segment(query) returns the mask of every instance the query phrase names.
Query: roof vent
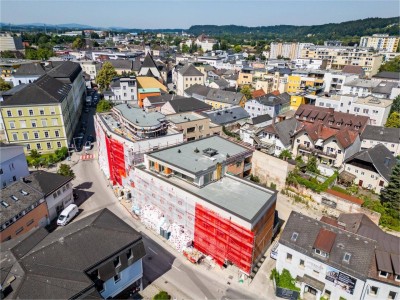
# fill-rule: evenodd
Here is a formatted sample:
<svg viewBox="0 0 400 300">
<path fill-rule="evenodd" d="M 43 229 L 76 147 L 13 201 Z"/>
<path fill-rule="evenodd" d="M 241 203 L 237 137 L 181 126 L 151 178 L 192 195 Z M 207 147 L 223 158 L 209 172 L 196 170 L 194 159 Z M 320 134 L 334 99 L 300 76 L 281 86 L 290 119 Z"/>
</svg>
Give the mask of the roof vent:
<svg viewBox="0 0 400 300">
<path fill-rule="evenodd" d="M 181 153 L 181 151 L 182 150 L 178 149 L 178 153 Z"/>
<path fill-rule="evenodd" d="M 203 150 L 203 154 L 207 156 L 212 157 L 216 155 L 217 153 L 218 155 L 218 151 L 215 149 L 211 148 L 207 148 Z"/>
<path fill-rule="evenodd" d="M 200 152 L 198 148 L 196 147 L 194 150 L 195 153 L 199 153 Z"/>
</svg>

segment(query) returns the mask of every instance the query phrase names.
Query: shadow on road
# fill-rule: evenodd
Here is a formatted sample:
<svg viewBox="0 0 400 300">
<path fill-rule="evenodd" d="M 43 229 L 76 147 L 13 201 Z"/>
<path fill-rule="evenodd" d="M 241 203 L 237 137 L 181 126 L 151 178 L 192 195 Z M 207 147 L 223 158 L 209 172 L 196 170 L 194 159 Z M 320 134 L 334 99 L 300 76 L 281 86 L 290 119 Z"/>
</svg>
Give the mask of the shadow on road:
<svg viewBox="0 0 400 300">
<path fill-rule="evenodd" d="M 79 196 L 77 197 L 79 198 L 75 199 L 75 203 L 78 207 L 80 206 L 88 199 L 94 194 L 94 192 L 88 191 L 77 189 L 76 188 L 74 192 Z"/>
<path fill-rule="evenodd" d="M 89 189 L 93 186 L 93 182 L 84 182 L 74 187 L 75 189 L 80 190 L 84 190 Z"/>
</svg>

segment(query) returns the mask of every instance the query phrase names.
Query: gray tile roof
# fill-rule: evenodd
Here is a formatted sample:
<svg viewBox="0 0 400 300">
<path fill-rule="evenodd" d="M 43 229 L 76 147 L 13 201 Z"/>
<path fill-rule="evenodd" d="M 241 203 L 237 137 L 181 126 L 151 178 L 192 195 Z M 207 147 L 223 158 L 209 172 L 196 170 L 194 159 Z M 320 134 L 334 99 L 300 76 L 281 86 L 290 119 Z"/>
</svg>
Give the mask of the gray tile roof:
<svg viewBox="0 0 400 300">
<path fill-rule="evenodd" d="M 145 58 L 143 62 L 142 67 L 151 68 L 157 68 L 157 66 L 151 55 L 148 53 Z"/>
<path fill-rule="evenodd" d="M 182 74 L 182 76 L 204 76 L 202 72 L 201 72 L 197 69 L 191 64 L 187 64 L 178 71 L 178 72 Z"/>
<path fill-rule="evenodd" d="M 61 81 L 65 83 L 73 83 L 78 76 L 82 70 L 82 69 L 79 63 L 77 63 L 69 61 L 65 61 L 60 63 L 47 72 L 48 75 Z"/>
<path fill-rule="evenodd" d="M 35 63 L 22 64 L 17 70 L 14 75 L 17 76 L 33 76 L 35 75 L 40 76 L 46 73 L 45 69 L 41 63 Z"/>
<path fill-rule="evenodd" d="M 273 133 L 277 134 L 282 143 L 286 146 L 292 144 L 292 137 L 297 127 L 297 121 L 295 118 L 291 118 L 282 121 L 278 123 L 272 124 L 268 126 L 264 129 L 264 132 Z"/>
<path fill-rule="evenodd" d="M 361 135 L 361 140 L 373 140 L 377 141 L 393 143 L 398 144 L 400 143 L 400 130 L 397 128 L 389 128 L 381 126 L 379 126 L 367 125 L 362 134 Z"/>
<path fill-rule="evenodd" d="M 147 97 L 148 101 L 152 104 L 158 104 L 165 103 L 172 100 L 181 98 L 185 98 L 184 97 L 178 96 L 174 94 L 169 94 L 165 93 L 158 96 L 151 96 Z"/>
<path fill-rule="evenodd" d="M 61 103 L 67 96 L 71 88 L 71 86 L 67 84 L 64 84 L 46 74 L 38 79 L 32 83 L 27 85 L 21 90 L 13 95 L 14 96 L 9 97 L 2 102 L 0 102 L 0 106 L 13 106 L 42 104 Z"/>
<path fill-rule="evenodd" d="M 188 98 L 180 98 L 176 99 L 176 98 L 168 102 L 172 107 L 176 113 L 182 112 L 195 111 L 202 111 L 207 110 L 212 108 L 212 106 L 207 104 L 204 102 L 192 97 Z"/>
<path fill-rule="evenodd" d="M 395 88 L 399 87 L 400 84 L 397 82 L 381 81 L 376 87 L 372 89 L 372 93 L 383 94 L 390 95 L 391 93 L 393 88 Z"/>
<path fill-rule="evenodd" d="M 120 104 L 112 108 L 118 110 L 122 115 L 126 119 L 137 126 L 143 127 L 147 127 L 160 126 L 161 122 L 165 120 L 165 116 L 159 112 L 145 112 L 140 108 L 129 106 L 126 104 Z"/>
<path fill-rule="evenodd" d="M 211 100 L 213 101 L 225 103 L 233 105 L 239 105 L 241 100 L 244 96 L 243 94 L 239 92 L 235 92 L 218 89 L 210 89 L 206 97 L 207 100 Z"/>
<path fill-rule="evenodd" d="M 72 177 L 64 176 L 59 174 L 47 172 L 42 170 L 38 171 L 35 171 L 30 174 L 24 178 L 24 182 L 38 191 L 44 194 L 46 198 L 50 194 L 74 179 Z"/>
<path fill-rule="evenodd" d="M 128 266 L 125 251 L 131 247 L 134 257 L 130 264 L 145 256 L 145 250 L 140 233 L 135 230 L 106 208 L 91 215 L 72 223 L 49 234 L 42 227 L 15 245 L 13 241 L 2 243 L 1 258 L 8 257 L 13 261 L 12 267 L 16 268 L 19 264 L 23 269 L 19 271 L 21 280 L 16 284 L 12 283 L 13 290 L 8 298 L 35 299 L 52 299 L 56 297 L 62 299 L 74 298 L 83 293 L 83 299 L 86 293 L 97 296 L 94 279 L 88 271 L 98 269 L 101 280 L 105 281 L 115 276 L 115 268 L 112 273 L 104 274 L 105 266 L 112 264 L 112 259 L 119 254 L 121 261 L 121 271 Z M 8 271 L 3 267 L 11 267 L 2 265 L 1 270 Z"/>
<path fill-rule="evenodd" d="M 380 72 L 372 77 L 376 78 L 389 79 L 400 80 L 400 73 L 398 72 L 394 72 L 382 71 L 384 72 Z"/>
<path fill-rule="evenodd" d="M 203 85 L 197 84 L 195 84 L 185 90 L 185 93 L 193 97 L 194 97 L 195 94 L 198 95 L 205 97 L 206 97 L 209 92 L 212 89 Z"/>
<path fill-rule="evenodd" d="M 336 227 L 301 214 L 292 211 L 282 233 L 279 243 L 305 255 L 339 270 L 345 273 L 360 279 L 365 280 L 368 276 L 370 264 L 373 259 L 376 245 L 375 241 Z M 334 240 L 328 258 L 324 258 L 314 252 L 313 246 L 321 229 L 327 230 L 334 233 Z M 349 263 L 342 261 L 346 252 L 352 254 Z M 298 235 L 295 241 L 291 238 L 295 231 Z"/>
<path fill-rule="evenodd" d="M 237 122 L 237 121 L 246 119 L 250 117 L 250 116 L 247 111 L 243 108 L 239 106 L 235 106 L 233 107 L 217 110 L 207 111 L 203 112 L 204 115 L 208 117 L 211 121 L 212 122 L 219 125 L 224 125 Z"/>
<path fill-rule="evenodd" d="M 127 69 L 132 70 L 133 65 L 133 61 L 129 60 L 121 59 L 118 59 L 114 60 L 109 60 L 108 62 L 116 69 Z"/>
<path fill-rule="evenodd" d="M 259 97 L 255 99 L 255 100 L 264 105 L 267 106 L 285 105 L 290 103 L 290 95 L 286 92 L 279 95 L 277 95 L 270 93 Z"/>
<path fill-rule="evenodd" d="M 251 118 L 250 122 L 252 125 L 256 125 L 262 123 L 267 122 L 272 120 L 271 116 L 267 114 L 263 115 L 260 115 L 256 117 Z"/>
<path fill-rule="evenodd" d="M 346 160 L 345 163 L 357 166 L 361 168 L 370 169 L 378 173 L 388 181 L 389 181 L 392 169 L 397 163 L 397 159 L 393 155 L 383 144 L 378 144 L 373 147 L 359 152 L 354 155 Z M 373 166 L 373 168 L 370 167 Z"/>
</svg>

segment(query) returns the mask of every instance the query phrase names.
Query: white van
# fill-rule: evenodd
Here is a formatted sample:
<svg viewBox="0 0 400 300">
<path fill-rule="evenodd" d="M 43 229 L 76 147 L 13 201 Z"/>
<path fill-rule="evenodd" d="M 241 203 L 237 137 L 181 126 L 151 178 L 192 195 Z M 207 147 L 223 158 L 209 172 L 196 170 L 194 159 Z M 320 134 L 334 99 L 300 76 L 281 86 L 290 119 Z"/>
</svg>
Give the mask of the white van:
<svg viewBox="0 0 400 300">
<path fill-rule="evenodd" d="M 70 204 L 62 211 L 57 220 L 57 225 L 65 226 L 70 221 L 77 215 L 79 211 L 77 205 L 73 204 Z"/>
</svg>

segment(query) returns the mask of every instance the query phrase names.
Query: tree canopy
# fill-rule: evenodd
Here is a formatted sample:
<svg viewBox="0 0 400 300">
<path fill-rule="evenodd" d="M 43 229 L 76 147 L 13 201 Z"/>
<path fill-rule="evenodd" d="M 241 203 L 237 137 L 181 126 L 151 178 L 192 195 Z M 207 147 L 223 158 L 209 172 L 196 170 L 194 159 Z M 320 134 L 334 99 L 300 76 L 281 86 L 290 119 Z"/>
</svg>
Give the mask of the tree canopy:
<svg viewBox="0 0 400 300">
<path fill-rule="evenodd" d="M 107 100 L 103 99 L 102 100 L 101 99 L 97 105 L 96 110 L 96 112 L 100 113 L 105 112 L 106 112 L 110 111 L 113 105 L 111 104 L 113 103 Z"/>
<path fill-rule="evenodd" d="M 400 128 L 400 113 L 395 111 L 391 113 L 386 122 L 385 127 L 392 128 Z"/>
<path fill-rule="evenodd" d="M 116 73 L 115 69 L 110 62 L 105 62 L 103 65 L 96 78 L 96 81 L 99 85 L 101 90 L 104 90 L 108 88 L 110 83 L 111 83 L 112 79 L 116 77 L 117 75 L 117 71 Z"/>
<path fill-rule="evenodd" d="M 387 63 L 382 64 L 379 70 L 380 72 L 384 71 L 393 72 L 400 72 L 400 56 L 398 56 L 393 59 L 386 62 Z"/>
<path fill-rule="evenodd" d="M 392 173 L 390 177 L 390 180 L 387 187 L 386 187 L 381 191 L 381 195 L 380 199 L 383 205 L 384 205 L 389 208 L 393 209 L 398 212 L 400 209 L 400 163 L 397 163 L 393 169 L 392 168 Z"/>
<path fill-rule="evenodd" d="M 395 112 L 400 112 L 400 95 L 396 97 L 393 101 L 391 108 L 390 113 Z"/>
<path fill-rule="evenodd" d="M 251 89 L 248 85 L 244 85 L 241 89 L 240 91 L 244 96 L 245 94 L 245 96 L 247 100 L 252 99 Z"/>
<path fill-rule="evenodd" d="M 74 172 L 69 165 L 65 164 L 61 164 L 57 172 L 57 174 L 64 175 L 62 176 L 67 176 L 75 178 L 75 176 Z"/>
<path fill-rule="evenodd" d="M 5 81 L 4 79 L 0 77 L 0 91 L 6 91 L 12 88 L 11 84 L 10 83 Z"/>
<path fill-rule="evenodd" d="M 78 37 L 73 41 L 72 46 L 72 48 L 75 49 L 80 49 L 84 48 L 85 44 L 85 41 L 79 37 Z"/>
</svg>

